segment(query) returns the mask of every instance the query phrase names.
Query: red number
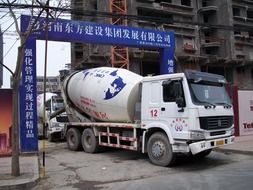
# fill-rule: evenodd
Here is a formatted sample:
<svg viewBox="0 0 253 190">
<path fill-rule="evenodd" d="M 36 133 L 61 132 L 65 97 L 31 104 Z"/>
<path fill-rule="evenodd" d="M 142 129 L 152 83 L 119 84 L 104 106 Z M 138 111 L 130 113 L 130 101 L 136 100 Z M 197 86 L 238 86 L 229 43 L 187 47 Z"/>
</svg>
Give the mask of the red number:
<svg viewBox="0 0 253 190">
<path fill-rule="evenodd" d="M 158 111 L 156 110 L 151 110 L 151 117 L 157 117 L 158 113 Z"/>
</svg>

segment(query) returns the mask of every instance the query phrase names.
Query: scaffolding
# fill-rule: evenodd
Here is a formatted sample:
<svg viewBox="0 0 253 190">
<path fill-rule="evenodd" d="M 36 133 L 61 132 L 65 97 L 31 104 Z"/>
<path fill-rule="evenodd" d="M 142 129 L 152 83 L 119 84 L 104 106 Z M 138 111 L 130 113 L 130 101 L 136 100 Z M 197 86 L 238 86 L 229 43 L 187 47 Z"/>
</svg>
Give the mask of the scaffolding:
<svg viewBox="0 0 253 190">
<path fill-rule="evenodd" d="M 127 26 L 127 20 L 121 17 L 120 15 L 126 15 L 127 13 L 127 4 L 126 0 L 109 0 L 110 2 L 110 14 L 111 12 L 114 16 L 110 19 L 112 25 L 122 25 Z M 128 47 L 112 46 L 111 49 L 111 61 L 112 67 L 124 68 L 129 70 L 129 56 Z"/>
</svg>

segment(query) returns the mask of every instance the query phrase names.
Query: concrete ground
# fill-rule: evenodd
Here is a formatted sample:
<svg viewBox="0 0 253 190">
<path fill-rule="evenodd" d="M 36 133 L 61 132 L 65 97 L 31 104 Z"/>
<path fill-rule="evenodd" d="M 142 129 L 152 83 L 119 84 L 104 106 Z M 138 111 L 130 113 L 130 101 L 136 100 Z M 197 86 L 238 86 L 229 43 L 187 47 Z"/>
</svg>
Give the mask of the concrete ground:
<svg viewBox="0 0 253 190">
<path fill-rule="evenodd" d="M 0 157 L 0 189 L 28 189 L 35 185 L 39 178 L 39 170 L 40 164 L 38 155 L 29 155 L 27 156 L 20 156 L 20 163 L 21 175 L 18 177 L 11 176 L 11 157 Z M 231 152 L 242 154 L 246 154 L 253 155 L 253 136 L 242 136 L 240 137 L 236 137 L 234 144 L 226 146 L 216 149 L 216 151 Z M 105 165 L 101 165 L 98 163 L 93 169 L 93 171 L 86 171 L 89 175 L 85 176 L 86 180 L 90 181 L 94 178 L 96 167 L 100 171 L 101 181 L 105 181 L 109 179 L 112 181 L 124 177 L 125 173 L 118 173 L 116 168 L 109 168 Z M 135 173 L 142 174 L 144 177 L 146 174 L 145 164 L 151 164 L 148 162 L 142 163 L 141 161 L 139 164 L 140 166 L 143 165 L 143 167 L 136 167 L 132 165 L 130 160 L 129 164 L 129 170 L 132 174 L 131 178 L 135 178 Z M 111 169 L 115 169 L 114 176 L 109 176 L 105 173 L 107 173 L 108 169 L 113 170 Z M 136 153 L 131 157 L 127 156 L 126 158 L 132 159 L 137 159 L 136 157 L 142 156 Z M 116 158 L 112 161 L 116 164 L 122 160 Z M 114 154 L 113 151 L 105 154 L 103 159 L 107 159 L 106 156 L 108 154 Z M 72 159 L 73 162 L 79 162 L 76 160 L 74 156 Z M 70 181 L 74 179 L 66 179 L 66 183 L 70 182 Z M 53 167 L 50 172 L 57 172 L 57 167 L 55 171 L 53 171 Z M 88 155 L 88 157 L 91 157 L 94 159 L 93 157 Z M 71 154 L 71 152 L 68 153 Z"/>
<path fill-rule="evenodd" d="M 17 177 L 12 176 L 11 173 L 11 157 L 0 157 L 0 189 L 26 189 L 30 188 L 34 185 L 35 185 L 39 178 L 39 163 L 38 156 L 36 155 L 29 155 L 25 156 L 20 156 L 20 171 L 21 175 Z"/>
</svg>

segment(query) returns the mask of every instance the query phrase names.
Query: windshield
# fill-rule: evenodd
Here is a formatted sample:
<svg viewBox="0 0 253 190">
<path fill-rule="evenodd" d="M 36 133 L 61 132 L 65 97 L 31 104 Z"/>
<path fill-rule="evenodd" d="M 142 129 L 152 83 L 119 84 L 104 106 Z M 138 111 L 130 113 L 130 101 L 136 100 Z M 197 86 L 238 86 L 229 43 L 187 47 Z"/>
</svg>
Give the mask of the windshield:
<svg viewBox="0 0 253 190">
<path fill-rule="evenodd" d="M 231 102 L 223 83 L 207 83 L 203 82 L 199 83 L 190 82 L 189 85 L 190 85 L 191 95 L 194 103 L 196 104 L 200 104 L 205 105 L 205 104 L 218 105 L 225 105 L 230 106 L 231 104 Z"/>
<path fill-rule="evenodd" d="M 59 98 L 58 100 L 54 100 L 53 105 L 53 111 L 56 111 L 64 107 L 64 103 L 62 99 L 60 100 Z"/>
</svg>

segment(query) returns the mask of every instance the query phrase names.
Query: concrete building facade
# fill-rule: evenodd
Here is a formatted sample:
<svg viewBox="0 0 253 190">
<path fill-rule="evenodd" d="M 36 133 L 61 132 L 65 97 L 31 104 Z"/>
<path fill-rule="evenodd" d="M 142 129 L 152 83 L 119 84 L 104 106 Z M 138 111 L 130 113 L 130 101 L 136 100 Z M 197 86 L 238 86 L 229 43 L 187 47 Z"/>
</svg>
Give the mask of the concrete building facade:
<svg viewBox="0 0 253 190">
<path fill-rule="evenodd" d="M 46 83 L 46 92 L 56 93 L 60 93 L 60 76 L 47 76 Z M 44 77 L 42 76 L 37 76 L 37 94 L 42 94 L 44 91 Z"/>
<path fill-rule="evenodd" d="M 128 20 L 128 26 L 154 29 L 166 31 L 174 31 L 176 38 L 176 48 L 175 52 L 176 72 L 180 72 L 186 69 L 194 69 L 224 75 L 230 83 L 238 85 L 239 89 L 253 89 L 253 0 L 132 0 L 127 2 L 128 15 L 136 15 L 140 18 L 145 18 L 145 20 L 135 19 Z M 78 43 L 72 43 L 71 51 L 72 69 L 79 68 L 85 68 L 101 66 L 110 66 L 110 47 L 106 46 Z M 148 74 L 159 74 L 159 52 L 155 49 L 129 48 L 130 70 L 138 73 L 144 76 Z M 109 0 L 105 1 L 92 0 L 88 1 L 82 0 L 72 0 L 72 8 L 80 11 L 91 10 L 105 12 L 109 12 Z M 73 14 L 71 19 L 78 20 L 83 20 L 102 23 L 110 23 L 110 18 L 94 16 L 87 17 L 80 14 Z M 161 21 L 152 20 L 152 16 L 157 18 Z"/>
</svg>

